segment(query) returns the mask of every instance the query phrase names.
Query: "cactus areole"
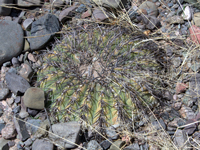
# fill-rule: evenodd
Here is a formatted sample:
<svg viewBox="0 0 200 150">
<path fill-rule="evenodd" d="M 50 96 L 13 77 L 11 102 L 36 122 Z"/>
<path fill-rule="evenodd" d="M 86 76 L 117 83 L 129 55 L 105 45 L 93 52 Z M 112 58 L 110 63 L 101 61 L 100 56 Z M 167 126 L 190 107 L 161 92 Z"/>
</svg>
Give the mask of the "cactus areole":
<svg viewBox="0 0 200 150">
<path fill-rule="evenodd" d="M 43 55 L 43 66 L 38 73 L 38 80 L 42 89 L 49 94 L 51 102 L 50 110 L 58 121 L 81 120 L 93 125 L 107 126 L 117 123 L 125 123 L 134 121 L 134 117 L 137 113 L 138 109 L 137 104 L 143 105 L 148 104 L 151 108 L 158 104 L 149 89 L 155 90 L 158 81 L 156 78 L 159 70 L 161 70 L 161 66 L 155 58 L 158 53 L 157 49 L 152 50 L 144 47 L 145 40 L 144 35 L 136 30 L 119 27 L 106 28 L 97 26 L 92 27 L 92 29 L 82 30 L 73 30 L 66 33 L 61 41 L 57 41 L 56 46 Z M 144 48 L 140 48 L 142 44 Z"/>
</svg>

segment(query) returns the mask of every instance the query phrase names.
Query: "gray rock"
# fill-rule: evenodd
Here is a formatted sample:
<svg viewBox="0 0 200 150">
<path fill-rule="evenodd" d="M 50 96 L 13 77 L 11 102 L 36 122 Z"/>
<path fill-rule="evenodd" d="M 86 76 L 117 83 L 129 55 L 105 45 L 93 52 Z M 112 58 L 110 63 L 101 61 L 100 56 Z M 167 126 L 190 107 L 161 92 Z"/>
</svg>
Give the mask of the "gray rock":
<svg viewBox="0 0 200 150">
<path fill-rule="evenodd" d="M 87 144 L 87 150 L 103 150 L 103 148 L 99 145 L 97 141 L 93 140 L 91 141 Z"/>
<path fill-rule="evenodd" d="M 32 145 L 33 141 L 30 137 L 29 139 L 24 142 L 25 146 L 27 147 Z"/>
<path fill-rule="evenodd" d="M 24 64 L 21 64 L 21 68 L 19 72 L 20 75 L 28 81 L 29 81 L 33 74 L 33 71 L 30 65 L 26 63 L 22 63 Z"/>
<path fill-rule="evenodd" d="M 187 149 L 187 147 L 186 149 L 187 145 L 185 145 L 185 143 L 187 140 L 187 135 L 183 132 L 184 131 L 179 129 L 175 132 L 174 141 L 175 142 L 177 147 L 185 150 Z"/>
<path fill-rule="evenodd" d="M 9 93 L 9 89 L 5 86 L 3 82 L 1 80 L 0 85 L 0 100 L 2 100 L 6 98 L 6 97 Z"/>
<path fill-rule="evenodd" d="M 17 104 L 21 102 L 21 97 L 19 96 L 18 95 L 15 99 L 15 103 Z"/>
<path fill-rule="evenodd" d="M 22 77 L 16 74 L 7 72 L 5 78 L 7 85 L 7 86 L 13 93 L 17 95 L 20 91 L 20 93 L 25 93 L 25 92 L 30 86 L 30 84 Z"/>
<path fill-rule="evenodd" d="M 39 111 L 40 110 L 32 109 L 28 108 L 28 112 L 30 116 L 31 115 L 33 117 L 37 115 Z"/>
<path fill-rule="evenodd" d="M 145 24 L 145 27 L 148 29 L 153 30 L 153 29 L 161 27 L 161 23 L 160 22 L 157 18 L 153 16 L 145 15 L 142 14 L 141 16 L 142 18 L 143 24 Z"/>
<path fill-rule="evenodd" d="M 118 139 L 119 136 L 116 132 L 115 128 L 111 126 L 108 128 L 106 128 L 106 133 L 107 137 L 112 138 L 110 139 L 114 140 Z"/>
<path fill-rule="evenodd" d="M 42 89 L 34 87 L 30 87 L 29 90 L 28 88 L 24 95 L 24 102 L 25 106 L 33 109 L 44 109 L 44 99 L 45 101 L 44 91 Z"/>
<path fill-rule="evenodd" d="M 39 139 L 35 140 L 32 146 L 32 150 L 53 150 L 54 146 L 52 143 L 44 139 Z"/>
<path fill-rule="evenodd" d="M 33 19 L 31 18 L 26 18 L 28 19 L 24 20 L 23 25 L 24 29 L 27 30 L 31 29 L 31 26 L 33 22 Z"/>
<path fill-rule="evenodd" d="M 18 67 L 20 64 L 17 58 L 15 57 L 13 57 L 11 61 L 14 67 Z"/>
<path fill-rule="evenodd" d="M 139 143 L 136 143 L 132 144 L 124 148 L 123 150 L 140 150 L 140 148 L 138 144 Z"/>
<path fill-rule="evenodd" d="M 65 148 L 74 148 L 77 146 L 72 143 L 75 143 L 77 144 L 78 140 L 79 142 L 80 125 L 78 122 L 74 121 L 70 122 L 62 123 L 53 124 L 52 126 L 52 130 L 54 134 L 58 135 L 59 136 L 55 136 L 51 134 L 49 135 L 50 139 L 51 139 L 56 143 L 59 145 L 60 145 Z M 62 137 L 63 137 L 63 139 L 59 138 Z M 64 140 L 65 139 L 67 140 Z"/>
<path fill-rule="evenodd" d="M 62 7 L 64 5 L 64 1 L 62 0 L 57 0 L 53 1 L 55 0 L 50 0 L 54 7 Z"/>
<path fill-rule="evenodd" d="M 35 0 L 27 1 L 21 0 L 17 0 L 17 5 L 23 7 L 28 7 L 35 6 L 39 6 L 40 4 L 40 0 Z"/>
<path fill-rule="evenodd" d="M 19 112 L 21 108 L 20 104 L 19 106 L 17 106 L 11 111 L 15 114 L 19 113 Z"/>
<path fill-rule="evenodd" d="M 22 29 L 20 25 L 12 21 L 0 20 L 0 55 L 0 65 L 16 56 L 18 56 L 21 52 L 23 48 L 24 44 L 24 37 L 23 39 L 24 34 Z"/>
<path fill-rule="evenodd" d="M 157 17 L 158 15 L 158 10 L 157 6 L 153 3 L 149 1 L 146 1 L 140 5 L 139 8 L 139 9 L 143 9 L 146 10 L 148 15 L 151 16 Z"/>
<path fill-rule="evenodd" d="M 21 118 L 25 118 L 29 115 L 26 110 L 27 109 L 24 104 L 24 100 L 22 96 L 21 101 L 21 110 L 19 114 L 19 115 Z"/>
<path fill-rule="evenodd" d="M 26 124 L 22 121 L 21 120 L 17 120 L 15 116 L 13 120 L 14 120 L 15 127 L 18 134 L 18 138 L 22 141 L 24 142 L 25 141 L 29 138 L 30 138 L 30 136 L 26 128 Z"/>
<path fill-rule="evenodd" d="M 78 13 L 82 13 L 86 11 L 87 9 L 85 5 L 83 4 L 81 4 L 75 11 Z"/>
<path fill-rule="evenodd" d="M 112 139 L 108 140 L 110 141 L 106 140 L 102 141 L 100 144 L 101 147 L 105 150 L 106 150 L 112 145 L 111 141 L 112 143 Z"/>
<path fill-rule="evenodd" d="M 191 108 L 184 105 L 182 105 L 182 107 L 179 111 L 181 116 L 183 117 L 181 118 L 190 119 L 194 119 L 195 117 L 195 115 Z"/>
<path fill-rule="evenodd" d="M 156 121 L 152 122 L 153 126 L 158 130 L 160 130 L 164 129 L 165 131 L 166 127 L 166 126 L 163 120 L 160 118 L 159 120 L 159 124 L 158 121 Z"/>
<path fill-rule="evenodd" d="M 37 20 L 32 23 L 31 31 L 31 35 L 29 36 L 35 36 L 37 37 L 27 39 L 29 40 L 31 50 L 37 50 L 43 48 L 47 43 L 55 34 L 57 32 L 61 29 L 60 28 L 59 22 L 56 16 L 51 14 L 45 14 L 47 15 L 43 16 Z"/>
<path fill-rule="evenodd" d="M 39 127 L 34 135 L 34 138 L 39 138 L 46 135 L 48 130 L 50 126 L 49 121 L 48 120 L 44 120 L 42 123 L 41 121 L 40 128 Z"/>
<path fill-rule="evenodd" d="M 2 138 L 0 138 L 0 149 L 3 150 L 9 150 L 8 140 L 6 140 Z"/>
<path fill-rule="evenodd" d="M 118 140 L 114 142 L 109 149 L 110 150 L 114 150 L 119 149 L 127 143 L 124 141 Z"/>
<path fill-rule="evenodd" d="M 26 125 L 27 130 L 32 134 L 32 135 L 36 133 L 38 129 L 37 127 L 40 127 L 40 125 L 42 121 L 39 119 L 28 119 Z"/>
<path fill-rule="evenodd" d="M 6 7 L 7 4 L 9 7 L 9 4 L 13 4 L 13 0 L 0 0 L 0 16 L 8 16 L 11 12 L 11 8 Z M 5 6 L 5 7 L 4 8 L 4 6 Z"/>
</svg>

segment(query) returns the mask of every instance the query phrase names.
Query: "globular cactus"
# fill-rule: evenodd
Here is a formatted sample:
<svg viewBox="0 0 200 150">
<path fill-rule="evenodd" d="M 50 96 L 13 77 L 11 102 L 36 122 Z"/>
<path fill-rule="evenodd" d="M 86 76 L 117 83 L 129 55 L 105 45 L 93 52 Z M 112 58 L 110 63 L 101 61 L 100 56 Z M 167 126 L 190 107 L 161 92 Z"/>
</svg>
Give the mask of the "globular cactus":
<svg viewBox="0 0 200 150">
<path fill-rule="evenodd" d="M 57 41 L 56 45 L 52 50 L 47 52 L 43 57 L 43 66 L 38 73 L 40 86 L 42 88 L 47 92 L 50 91 L 51 103 L 51 111 L 59 121 L 74 120 L 80 120 L 80 118 L 93 125 L 97 124 L 101 126 L 106 125 L 111 125 L 117 123 L 126 123 L 132 121 L 134 116 L 137 111 L 137 105 L 145 105 L 145 103 L 153 107 L 158 104 L 153 94 L 156 89 L 156 85 L 160 84 L 157 78 L 158 71 L 162 70 L 162 66 L 158 62 L 158 49 L 152 49 L 144 46 L 146 44 L 140 41 L 145 40 L 145 36 L 137 30 L 122 28 L 124 27 L 112 27 L 106 28 L 98 26 L 94 26 L 91 28 L 78 30 L 78 29 L 66 32 L 61 41 Z M 140 48 L 142 44 L 144 47 Z"/>
</svg>

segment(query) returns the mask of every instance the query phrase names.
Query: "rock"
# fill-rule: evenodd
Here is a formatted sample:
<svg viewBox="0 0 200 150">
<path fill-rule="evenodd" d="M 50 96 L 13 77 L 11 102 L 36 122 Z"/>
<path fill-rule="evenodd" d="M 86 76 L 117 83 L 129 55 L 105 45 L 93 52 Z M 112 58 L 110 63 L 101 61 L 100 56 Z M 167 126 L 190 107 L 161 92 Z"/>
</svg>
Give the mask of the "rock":
<svg viewBox="0 0 200 150">
<path fill-rule="evenodd" d="M 116 132 L 115 128 L 111 126 L 108 128 L 106 128 L 106 133 L 107 137 L 112 138 L 110 139 L 114 140 L 118 139 L 119 136 Z"/>
<path fill-rule="evenodd" d="M 182 105 L 182 107 L 179 111 L 181 116 L 186 119 L 194 119 L 195 117 L 195 115 L 191 108 L 186 106 Z"/>
<path fill-rule="evenodd" d="M 26 128 L 26 126 L 25 122 L 21 121 L 22 120 L 17 120 L 15 116 L 13 120 L 14 121 L 15 127 L 18 134 L 18 138 L 22 141 L 24 142 L 25 141 L 29 138 L 30 138 L 30 136 Z"/>
<path fill-rule="evenodd" d="M 93 140 L 91 140 L 87 145 L 87 150 L 103 150 L 103 148 L 99 145 L 97 141 Z"/>
<path fill-rule="evenodd" d="M 27 1 L 21 0 L 17 0 L 17 5 L 21 7 L 26 7 L 39 6 L 40 4 L 40 0 L 35 0 Z"/>
<path fill-rule="evenodd" d="M 45 121 L 41 122 L 40 127 L 39 127 L 34 135 L 35 138 L 39 138 L 46 135 L 48 130 L 50 126 L 49 121 L 47 120 L 43 120 Z"/>
<path fill-rule="evenodd" d="M 16 137 L 16 132 L 15 127 L 13 123 L 7 123 L 5 127 L 2 129 L 1 133 L 3 138 L 6 139 L 10 139 Z"/>
<path fill-rule="evenodd" d="M 200 26 L 200 12 L 196 12 L 198 13 L 195 13 L 193 17 L 194 25 L 196 26 Z"/>
<path fill-rule="evenodd" d="M 27 147 L 31 146 L 33 142 L 34 141 L 30 138 L 24 142 L 24 145 Z"/>
<path fill-rule="evenodd" d="M 17 95 L 19 93 L 24 93 L 30 86 L 30 84 L 22 77 L 14 73 L 11 73 L 7 72 L 5 78 L 7 85 L 7 86 L 13 93 Z"/>
<path fill-rule="evenodd" d="M 91 9 L 89 9 L 81 15 L 82 20 L 83 19 L 91 16 L 92 14 L 92 13 Z"/>
<path fill-rule="evenodd" d="M 21 68 L 19 72 L 20 76 L 21 76 L 27 80 L 28 81 L 29 81 L 33 74 L 33 71 L 29 64 L 23 63 L 22 65 L 21 63 Z"/>
<path fill-rule="evenodd" d="M 179 57 L 175 57 L 172 61 L 173 61 L 173 66 L 177 68 L 181 65 L 182 61 L 183 60 Z"/>
<path fill-rule="evenodd" d="M 108 148 L 112 145 L 111 141 L 112 143 L 112 139 L 108 140 L 110 141 L 106 140 L 102 141 L 100 144 L 101 147 L 105 150 L 110 149 Z"/>
<path fill-rule="evenodd" d="M 33 142 L 32 149 L 33 150 L 46 150 L 44 149 L 49 150 L 53 150 L 54 149 L 54 145 L 50 142 L 44 139 L 37 139 Z"/>
<path fill-rule="evenodd" d="M 28 108 L 28 112 L 30 116 L 31 115 L 33 117 L 37 115 L 39 111 L 40 110 L 32 109 Z"/>
<path fill-rule="evenodd" d="M 140 5 L 138 9 L 142 9 L 147 11 L 147 15 L 155 17 L 159 16 L 158 15 L 158 10 L 157 6 L 153 3 L 149 1 L 146 1 L 144 2 Z"/>
<path fill-rule="evenodd" d="M 189 22 L 192 18 L 192 14 L 191 10 L 189 6 L 186 6 L 183 12 L 182 16 L 184 20 L 189 20 Z"/>
<path fill-rule="evenodd" d="M 167 19 L 166 21 L 170 24 L 183 24 L 184 22 L 183 17 L 175 15 L 176 16 L 173 16 Z"/>
<path fill-rule="evenodd" d="M 200 6 L 199 1 L 195 0 L 183 0 L 186 2 L 199 9 L 200 9 Z"/>
<path fill-rule="evenodd" d="M 24 102 L 25 106 L 33 109 L 44 109 L 44 99 L 45 101 L 44 91 L 39 88 L 34 87 L 30 87 L 29 90 L 28 88 L 24 95 Z"/>
<path fill-rule="evenodd" d="M 0 149 L 3 150 L 9 150 L 8 140 L 6 140 L 2 138 L 0 138 Z"/>
<path fill-rule="evenodd" d="M 107 12 L 101 10 L 101 9 L 96 8 L 93 10 L 93 14 L 92 14 L 95 20 L 100 21 L 105 21 L 109 18 L 108 15 L 104 14 Z"/>
<path fill-rule="evenodd" d="M 124 148 L 123 150 L 140 150 L 140 148 L 138 144 L 139 143 L 136 143 L 132 144 Z"/>
<path fill-rule="evenodd" d="M 127 3 L 129 1 L 125 0 L 108 0 L 110 1 L 106 0 L 93 0 L 93 2 L 94 2 L 99 6 L 107 7 L 118 8 L 124 8 L 124 7 Z"/>
<path fill-rule="evenodd" d="M 187 135 L 191 136 L 197 128 L 198 122 L 197 124 L 193 123 L 197 121 L 196 119 L 189 119 L 188 121 L 187 119 L 186 126 L 184 129 L 185 133 L 187 133 Z"/>
<path fill-rule="evenodd" d="M 21 108 L 20 104 L 19 106 L 17 106 L 11 111 L 15 114 L 19 113 L 19 112 Z"/>
<path fill-rule="evenodd" d="M 24 37 L 23 39 L 24 34 L 22 29 L 20 25 L 12 21 L 0 20 L 0 55 L 0 65 L 16 56 L 18 56 L 21 52 L 23 48 L 24 44 Z M 9 31 L 9 35 L 8 33 Z"/>
<path fill-rule="evenodd" d="M 28 59 L 33 62 L 37 62 L 37 61 L 34 55 L 30 53 L 28 55 Z"/>
<path fill-rule="evenodd" d="M 73 11 L 78 7 L 76 6 L 72 6 L 70 7 L 69 7 L 65 9 L 62 11 L 61 12 L 59 16 L 59 21 L 62 23 L 64 23 L 67 19 L 72 17 L 73 15 L 74 17 L 74 12 Z"/>
<path fill-rule="evenodd" d="M 166 126 L 163 120 L 160 118 L 159 120 L 159 124 L 158 121 L 153 121 L 152 124 L 157 130 L 161 130 L 164 129 L 165 131 L 166 127 Z"/>
<path fill-rule="evenodd" d="M 13 4 L 13 0 L 0 0 L 0 16 L 6 16 L 10 15 L 11 11 L 11 8 L 5 7 L 4 6 L 8 5 L 9 7 L 9 4 Z"/>
<path fill-rule="evenodd" d="M 14 67 L 18 67 L 20 64 L 17 58 L 15 57 L 13 57 L 11 61 Z"/>
<path fill-rule="evenodd" d="M 143 15 L 143 13 L 141 16 L 143 23 L 147 29 L 153 30 L 153 29 L 161 27 L 161 24 L 159 20 L 155 17 L 147 15 Z"/>
<path fill-rule="evenodd" d="M 180 149 L 184 149 L 182 148 L 187 149 L 185 145 L 186 140 L 187 142 L 187 138 L 186 134 L 181 130 L 179 129 L 175 132 L 174 141 L 176 144 L 176 146 Z"/>
<path fill-rule="evenodd" d="M 31 26 L 33 22 L 33 19 L 32 18 L 28 18 L 22 22 L 24 23 L 22 24 L 24 29 L 27 30 L 31 29 Z"/>
<path fill-rule="evenodd" d="M 176 89 L 176 94 L 182 93 L 185 92 L 188 87 L 188 85 L 184 83 L 178 83 L 177 82 L 176 87 L 175 91 Z"/>
<path fill-rule="evenodd" d="M 75 11 L 78 13 L 82 13 L 86 11 L 87 9 L 85 5 L 83 4 L 81 4 L 78 8 L 77 7 Z"/>
<path fill-rule="evenodd" d="M 9 93 L 9 89 L 5 86 L 3 82 L 1 80 L 0 85 L 0 100 L 2 100 L 6 98 L 6 97 Z"/>
<path fill-rule="evenodd" d="M 114 142 L 109 149 L 110 150 L 115 150 L 120 148 L 126 144 L 125 141 L 118 140 Z"/>
<path fill-rule="evenodd" d="M 53 133 L 59 136 L 60 137 L 55 136 L 51 134 L 49 135 L 50 139 L 51 139 L 56 143 L 59 145 L 60 145 L 65 148 L 73 148 L 77 146 L 72 143 L 75 143 L 77 144 L 78 140 L 79 142 L 80 125 L 78 122 L 74 121 L 71 122 L 61 123 L 54 124 L 52 125 L 52 129 Z M 61 136 L 63 139 L 60 139 Z M 65 140 L 64 139 L 67 139 L 67 141 Z M 70 142 L 70 143 L 68 142 L 69 140 Z"/>
<path fill-rule="evenodd" d="M 28 38 L 28 42 L 29 40 L 31 50 L 37 50 L 43 48 L 46 44 L 55 34 L 57 32 L 61 29 L 60 28 L 59 22 L 56 16 L 51 14 L 47 14 L 41 17 L 37 20 L 32 23 L 31 30 L 31 35 L 29 36 L 37 36 L 33 38 Z"/>
<path fill-rule="evenodd" d="M 42 122 L 40 119 L 28 119 L 26 125 L 27 130 L 29 131 L 31 135 L 33 135 L 37 132 L 38 128 L 38 126 L 39 128 Z"/>
<path fill-rule="evenodd" d="M 16 105 L 17 104 L 21 102 L 21 97 L 20 96 L 16 96 L 15 101 Z"/>
<path fill-rule="evenodd" d="M 26 110 L 26 106 L 24 104 L 24 98 L 22 96 L 21 101 L 21 110 L 19 114 L 19 115 L 22 119 L 27 117 L 29 115 Z"/>
</svg>

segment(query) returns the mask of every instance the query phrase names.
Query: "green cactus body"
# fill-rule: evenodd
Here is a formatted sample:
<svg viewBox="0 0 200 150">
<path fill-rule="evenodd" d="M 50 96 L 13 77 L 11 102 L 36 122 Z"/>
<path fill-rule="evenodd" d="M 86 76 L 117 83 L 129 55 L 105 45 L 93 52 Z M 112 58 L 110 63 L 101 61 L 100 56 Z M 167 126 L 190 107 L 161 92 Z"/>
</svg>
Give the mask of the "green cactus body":
<svg viewBox="0 0 200 150">
<path fill-rule="evenodd" d="M 151 79 L 154 75 L 153 71 L 160 69 L 160 65 L 155 60 L 149 50 L 138 50 L 136 44 L 140 41 L 136 37 L 134 40 L 134 33 L 128 34 L 120 27 L 106 29 L 102 27 L 79 31 L 67 32 L 62 41 L 58 42 L 56 46 L 43 57 L 43 68 L 38 72 L 40 84 L 40 87 L 44 89 L 44 91 L 51 91 L 51 95 L 50 95 L 52 103 L 51 108 L 51 112 L 54 113 L 59 121 L 70 120 L 79 120 L 81 118 L 90 124 L 103 124 L 110 125 L 121 122 L 126 122 L 131 121 L 137 110 L 136 105 L 136 101 L 146 100 L 144 101 L 150 105 L 156 101 L 145 87 L 145 84 L 149 81 L 158 82 Z"/>
</svg>

